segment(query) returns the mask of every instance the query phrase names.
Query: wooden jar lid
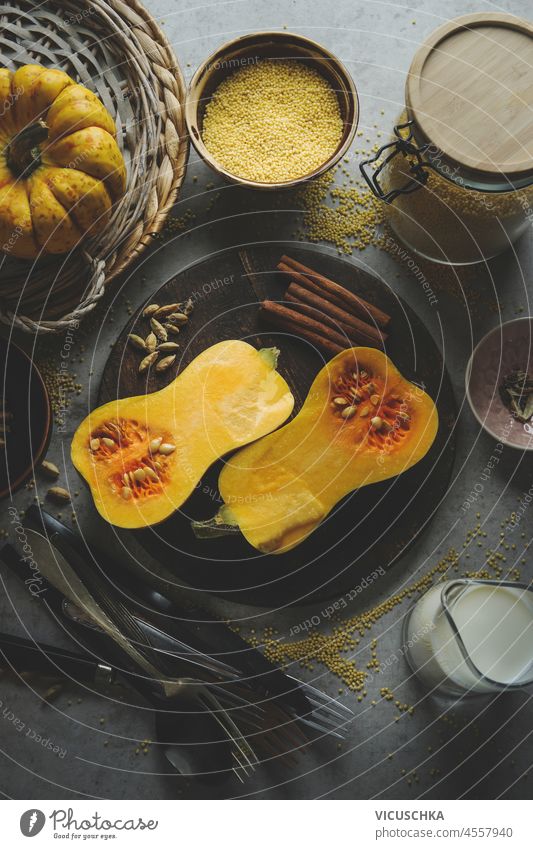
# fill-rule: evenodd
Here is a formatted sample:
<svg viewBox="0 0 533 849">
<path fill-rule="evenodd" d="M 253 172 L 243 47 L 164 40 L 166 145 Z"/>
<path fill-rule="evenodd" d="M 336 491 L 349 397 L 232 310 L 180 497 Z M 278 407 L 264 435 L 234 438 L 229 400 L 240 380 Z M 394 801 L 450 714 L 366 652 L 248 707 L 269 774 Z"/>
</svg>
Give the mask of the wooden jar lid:
<svg viewBox="0 0 533 849">
<path fill-rule="evenodd" d="M 406 106 L 424 138 L 459 165 L 474 169 L 488 176 L 502 175 L 514 177 L 533 171 L 533 25 L 510 15 L 495 13 L 476 13 L 450 21 L 435 31 L 417 52 L 411 65 L 406 84 Z"/>
</svg>

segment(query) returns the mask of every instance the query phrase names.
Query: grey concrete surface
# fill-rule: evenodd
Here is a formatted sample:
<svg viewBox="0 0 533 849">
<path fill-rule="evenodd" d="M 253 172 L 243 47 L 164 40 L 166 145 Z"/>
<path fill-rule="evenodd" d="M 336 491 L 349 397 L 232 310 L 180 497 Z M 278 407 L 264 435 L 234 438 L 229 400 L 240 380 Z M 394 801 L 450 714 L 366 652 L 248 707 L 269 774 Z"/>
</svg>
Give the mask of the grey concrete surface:
<svg viewBox="0 0 533 849">
<path fill-rule="evenodd" d="M 171 798 L 244 795 L 256 798 L 531 798 L 533 715 L 531 692 L 521 691 L 491 699 L 475 699 L 453 705 L 428 697 L 400 656 L 368 685 L 368 696 L 361 702 L 346 691 L 340 698 L 355 711 L 342 748 L 327 740 L 303 753 L 294 767 L 266 765 L 243 787 L 229 782 L 209 792 L 173 775 L 155 747 L 147 755 L 135 753 L 136 741 L 154 737 L 153 718 L 149 710 L 67 686 L 53 705 L 45 708 L 30 686 L 7 675 L 0 682 L 0 793 L 12 798 Z M 428 323 L 444 353 L 460 409 L 457 459 L 451 487 L 430 529 L 392 572 L 362 593 L 346 614 L 370 607 L 428 570 L 452 548 L 469 555 L 466 568 L 482 567 L 486 548 L 497 546 L 502 523 L 532 485 L 532 462 L 506 450 L 488 477 L 483 474 L 495 443 L 479 430 L 464 400 L 464 369 L 473 346 L 490 327 L 515 315 L 531 313 L 533 255 L 530 231 L 511 252 L 467 274 L 468 284 L 458 296 L 445 288 L 437 271 L 430 281 L 439 297 L 432 307 L 408 266 L 371 247 L 356 258 L 380 273 Z M 402 105 L 405 74 L 417 45 L 442 21 L 471 11 L 502 9 L 527 17 L 532 5 L 526 0 L 506 0 L 500 3 L 426 0 L 415 4 L 354 0 L 326 3 L 313 0 L 230 0 L 198 3 L 187 0 L 146 0 L 146 5 L 163 25 L 188 76 L 213 49 L 231 37 L 253 30 L 287 28 L 312 37 L 332 49 L 350 68 L 361 96 L 361 128 L 368 134 L 389 130 Z M 272 214 L 263 200 L 220 184 L 192 152 L 176 216 L 191 208 L 197 215 L 188 231 L 158 244 L 107 296 L 87 325 L 74 333 L 68 358 L 84 388 L 66 412 L 66 433 L 55 433 L 49 455 L 61 468 L 61 483 L 81 492 L 75 500 L 80 525 L 87 538 L 102 541 L 122 559 L 136 555 L 150 565 L 132 537 L 117 537 L 98 517 L 69 463 L 69 438 L 93 401 L 108 352 L 127 316 L 127 300 L 133 308 L 176 271 L 224 246 L 262 239 L 291 238 L 296 212 L 282 207 Z M 2 630 L 22 634 L 24 629 L 50 643 L 67 646 L 67 640 L 5 570 L 1 569 L 0 618 Z M 362 662 L 366 662 L 370 637 L 378 637 L 380 659 L 397 657 L 404 605 L 384 619 L 360 641 Z M 532 556 L 522 550 L 531 537 L 532 515 L 527 510 L 505 553 L 508 567 L 517 560 L 524 578 L 533 576 Z M 211 612 L 259 627 L 264 611 L 209 599 Z M 295 624 L 322 610 L 323 604 L 311 608 L 279 611 L 265 617 L 285 636 Z M 380 698 L 380 687 L 389 687 L 400 701 L 415 706 L 415 713 L 398 715 L 393 703 Z M 332 694 L 338 693 L 339 681 L 315 667 L 313 681 Z M 462 548 L 477 513 L 485 536 Z M 27 729 L 33 730 L 65 751 L 64 757 L 46 750 Z M 23 490 L 14 501 L 20 511 L 32 501 L 33 492 Z M 58 364 L 67 340 L 58 339 L 52 353 Z M 465 512 L 461 506 L 473 491 L 478 491 L 474 506 Z M 3 503 L 4 526 L 9 529 L 8 504 Z M 215 204 L 206 212 L 210 199 L 220 192 Z M 238 216 L 244 203 L 249 214 Z"/>
</svg>

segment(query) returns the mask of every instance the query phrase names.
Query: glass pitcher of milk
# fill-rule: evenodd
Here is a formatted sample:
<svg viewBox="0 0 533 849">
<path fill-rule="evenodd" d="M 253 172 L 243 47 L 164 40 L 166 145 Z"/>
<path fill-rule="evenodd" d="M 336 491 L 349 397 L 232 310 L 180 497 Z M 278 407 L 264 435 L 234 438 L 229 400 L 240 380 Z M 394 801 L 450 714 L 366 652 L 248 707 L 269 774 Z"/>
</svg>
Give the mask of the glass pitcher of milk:
<svg viewBox="0 0 533 849">
<path fill-rule="evenodd" d="M 471 579 L 458 579 L 443 582 L 432 587 L 408 611 L 404 622 L 403 637 L 406 657 L 413 671 L 428 687 L 454 695 L 497 692 L 505 689 L 522 687 L 533 682 L 533 586 L 516 583 Z"/>
</svg>

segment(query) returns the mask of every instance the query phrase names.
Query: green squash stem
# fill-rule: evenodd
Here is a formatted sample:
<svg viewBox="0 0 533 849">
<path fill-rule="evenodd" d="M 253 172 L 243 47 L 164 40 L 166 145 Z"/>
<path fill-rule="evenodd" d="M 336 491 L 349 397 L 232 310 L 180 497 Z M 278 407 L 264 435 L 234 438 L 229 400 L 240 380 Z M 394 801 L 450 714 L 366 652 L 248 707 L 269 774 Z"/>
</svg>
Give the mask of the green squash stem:
<svg viewBox="0 0 533 849">
<path fill-rule="evenodd" d="M 280 350 L 275 347 L 270 348 L 264 348 L 259 350 L 259 355 L 272 370 L 275 370 L 277 367 L 278 359 L 280 354 Z"/>
<path fill-rule="evenodd" d="M 40 145 L 48 138 L 48 129 L 46 125 L 42 120 L 38 122 L 26 127 L 17 135 L 13 138 L 7 148 L 7 163 L 9 168 L 16 176 L 27 178 L 41 163 L 41 149 Z"/>
<path fill-rule="evenodd" d="M 240 533 L 240 530 L 236 520 L 230 508 L 225 504 L 215 516 L 207 520 L 199 521 L 191 521 L 191 527 L 197 539 L 210 539 Z"/>
</svg>

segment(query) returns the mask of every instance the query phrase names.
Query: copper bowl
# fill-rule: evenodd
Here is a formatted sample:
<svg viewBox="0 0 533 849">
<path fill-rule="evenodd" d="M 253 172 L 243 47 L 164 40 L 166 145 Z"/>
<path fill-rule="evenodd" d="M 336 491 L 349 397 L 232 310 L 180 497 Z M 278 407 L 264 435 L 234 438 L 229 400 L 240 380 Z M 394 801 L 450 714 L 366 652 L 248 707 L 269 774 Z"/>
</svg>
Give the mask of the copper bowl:
<svg viewBox="0 0 533 849">
<path fill-rule="evenodd" d="M 358 125 L 359 111 L 358 97 L 354 82 L 344 65 L 322 45 L 302 36 L 285 32 L 257 32 L 240 37 L 225 44 L 212 54 L 196 71 L 191 81 L 185 105 L 185 116 L 188 132 L 193 145 L 201 158 L 228 181 L 252 188 L 263 190 L 275 190 L 294 187 L 310 180 L 331 169 L 346 153 L 354 137 Z M 302 176 L 290 181 L 271 183 L 252 181 L 227 171 L 212 155 L 203 143 L 202 136 L 203 119 L 207 103 L 223 79 L 251 62 L 264 58 L 298 58 L 314 68 L 328 81 L 336 93 L 343 122 L 343 133 L 337 149 L 321 166 Z"/>
</svg>

